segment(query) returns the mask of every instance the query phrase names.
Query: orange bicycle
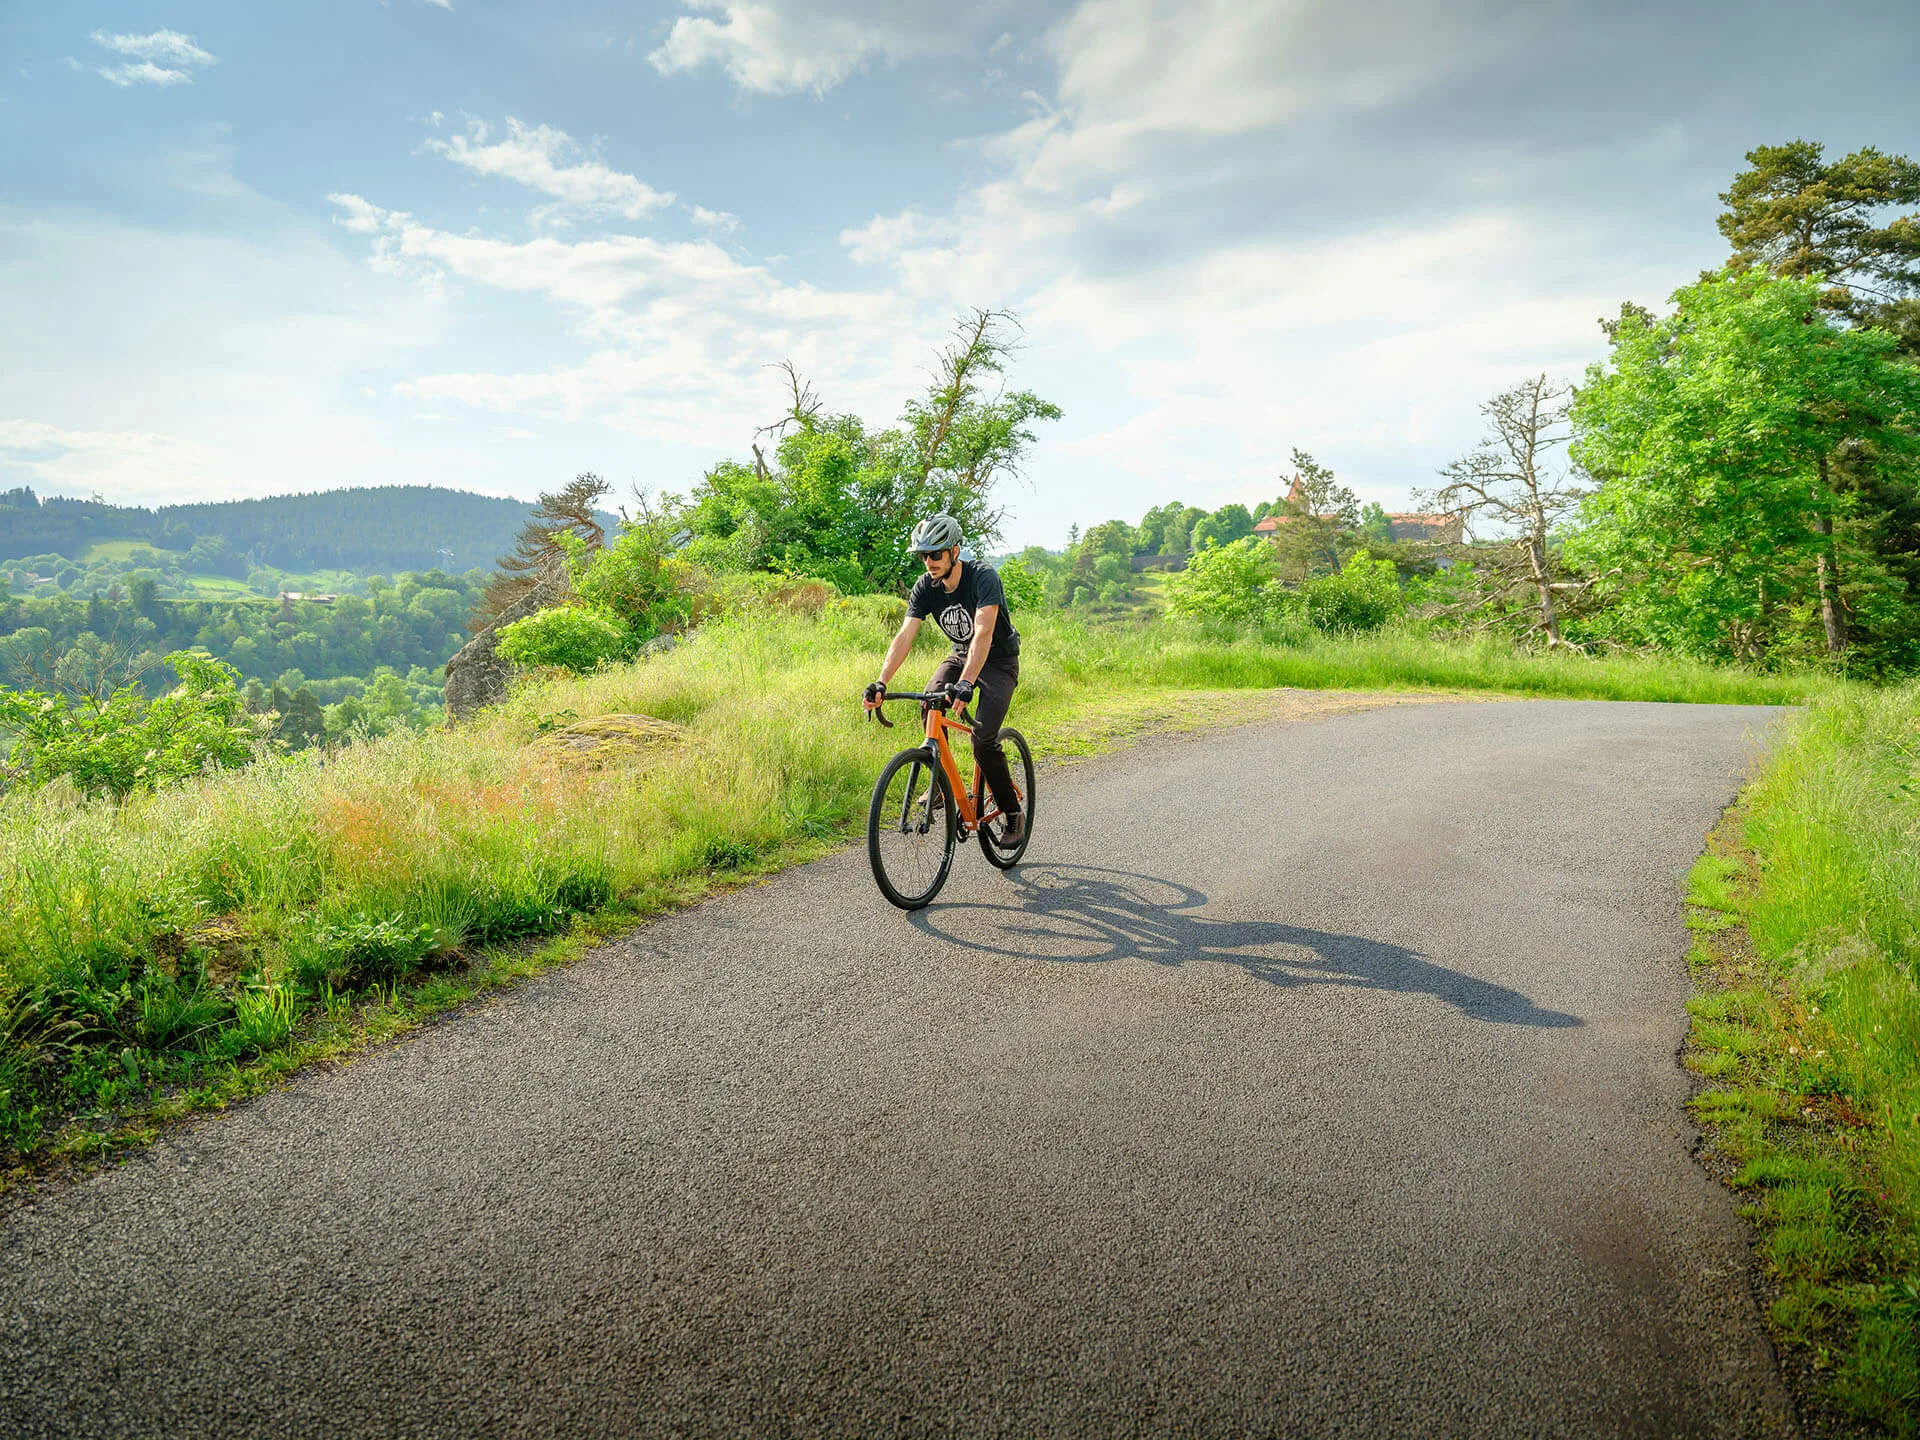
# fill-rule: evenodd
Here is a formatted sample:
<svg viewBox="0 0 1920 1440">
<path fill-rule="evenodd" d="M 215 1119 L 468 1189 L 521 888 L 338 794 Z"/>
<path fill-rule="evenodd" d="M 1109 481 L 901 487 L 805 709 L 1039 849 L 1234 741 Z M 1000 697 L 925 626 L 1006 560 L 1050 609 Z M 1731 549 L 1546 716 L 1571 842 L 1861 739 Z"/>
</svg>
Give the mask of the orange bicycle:
<svg viewBox="0 0 1920 1440">
<path fill-rule="evenodd" d="M 1018 731 L 1004 727 L 1000 733 L 1026 822 L 1022 837 L 1010 846 L 1002 845 L 989 824 L 1001 815 L 976 765 L 972 791 L 965 790 L 948 739 L 949 732 L 971 733 L 973 717 L 962 708 L 959 719 L 952 718 L 953 696 L 943 692 L 883 692 L 878 699 L 917 702 L 925 707 L 925 743 L 895 755 L 882 770 L 872 794 L 867 829 L 870 864 L 879 889 L 892 904 L 911 911 L 930 904 L 948 878 L 957 842 L 978 834 L 982 855 L 1002 871 L 1019 862 L 1031 837 L 1034 817 L 1034 767 L 1030 747 Z M 893 728 L 881 708 L 870 712 L 884 727 Z"/>
</svg>

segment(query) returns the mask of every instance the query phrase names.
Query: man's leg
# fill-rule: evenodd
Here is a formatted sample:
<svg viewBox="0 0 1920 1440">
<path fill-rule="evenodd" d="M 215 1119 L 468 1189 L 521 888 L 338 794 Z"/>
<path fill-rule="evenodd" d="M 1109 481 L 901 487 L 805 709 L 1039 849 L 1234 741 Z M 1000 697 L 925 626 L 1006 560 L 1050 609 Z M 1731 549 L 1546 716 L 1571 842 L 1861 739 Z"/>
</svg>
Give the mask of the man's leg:
<svg viewBox="0 0 1920 1440">
<path fill-rule="evenodd" d="M 976 721 L 971 738 L 973 752 L 995 804 L 1004 815 L 1011 817 L 1020 814 L 1021 802 L 1015 789 L 1000 733 L 1017 685 L 1018 663 L 1010 666 L 987 665 L 978 678 L 974 713 Z"/>
<path fill-rule="evenodd" d="M 964 668 L 964 658 L 950 656 L 937 666 L 925 687 L 925 693 L 933 693 L 950 683 L 957 681 Z M 937 810 L 942 803 L 940 786 L 930 778 L 929 786 L 932 803 Z M 928 707 L 923 703 L 922 707 L 923 719 Z"/>
</svg>

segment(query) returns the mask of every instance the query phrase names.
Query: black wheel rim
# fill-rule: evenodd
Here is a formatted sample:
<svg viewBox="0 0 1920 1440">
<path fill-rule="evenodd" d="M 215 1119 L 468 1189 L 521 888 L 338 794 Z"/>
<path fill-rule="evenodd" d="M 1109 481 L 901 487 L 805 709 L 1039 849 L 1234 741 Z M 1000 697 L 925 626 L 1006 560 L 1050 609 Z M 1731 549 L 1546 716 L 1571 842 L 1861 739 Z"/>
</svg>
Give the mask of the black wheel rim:
<svg viewBox="0 0 1920 1440">
<path fill-rule="evenodd" d="M 1034 768 L 1030 751 L 1023 737 L 1016 731 L 1009 729 L 1002 732 L 1003 745 L 1011 752 L 1009 767 L 1020 795 L 1025 827 L 1021 839 L 1013 846 L 1002 846 L 994 833 L 999 821 L 981 827 L 982 853 L 999 868 L 1008 868 L 1022 857 L 1032 836 L 1035 802 Z"/>
<path fill-rule="evenodd" d="M 923 757 L 902 757 L 891 764 L 877 785 L 870 810 L 869 849 L 877 880 L 896 904 L 918 905 L 928 901 L 944 881 L 953 848 L 950 807 L 936 804 L 937 778 L 930 764 Z"/>
</svg>

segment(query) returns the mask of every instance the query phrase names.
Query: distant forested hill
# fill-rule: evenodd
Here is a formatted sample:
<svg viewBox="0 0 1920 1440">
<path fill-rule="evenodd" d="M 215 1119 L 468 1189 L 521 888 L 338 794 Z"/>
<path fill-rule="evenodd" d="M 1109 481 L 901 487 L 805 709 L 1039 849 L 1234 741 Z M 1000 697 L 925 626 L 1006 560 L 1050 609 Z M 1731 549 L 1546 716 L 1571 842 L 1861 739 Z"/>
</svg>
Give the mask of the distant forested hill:
<svg viewBox="0 0 1920 1440">
<path fill-rule="evenodd" d="M 247 563 L 293 572 L 336 569 L 392 573 L 442 568 L 454 573 L 489 564 L 510 549 L 531 508 L 524 502 L 429 486 L 390 486 L 214 503 L 165 506 L 154 510 L 55 497 L 40 499 L 29 488 L 0 493 L 0 559 L 55 554 L 78 561 L 92 542 L 135 539 L 169 551 L 189 551 L 196 540 L 218 538 Z"/>
</svg>

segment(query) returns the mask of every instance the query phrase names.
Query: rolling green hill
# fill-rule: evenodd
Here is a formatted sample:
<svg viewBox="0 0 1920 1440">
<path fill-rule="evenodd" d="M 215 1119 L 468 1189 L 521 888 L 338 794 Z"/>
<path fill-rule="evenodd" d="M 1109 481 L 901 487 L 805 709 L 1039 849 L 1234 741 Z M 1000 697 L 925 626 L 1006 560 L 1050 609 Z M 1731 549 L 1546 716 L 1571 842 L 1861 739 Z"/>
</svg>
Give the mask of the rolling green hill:
<svg viewBox="0 0 1920 1440">
<path fill-rule="evenodd" d="M 0 493 L 0 560 L 57 554 L 71 560 L 125 558 L 140 545 L 185 554 L 198 550 L 208 563 L 190 563 L 188 569 L 244 577 L 249 568 L 264 566 L 287 572 L 342 571 L 389 574 L 438 568 L 454 573 L 489 564 L 510 548 L 531 507 L 525 502 L 430 486 L 353 487 L 322 493 L 145 508 L 117 506 L 98 501 L 38 496 L 29 488 Z"/>
</svg>

